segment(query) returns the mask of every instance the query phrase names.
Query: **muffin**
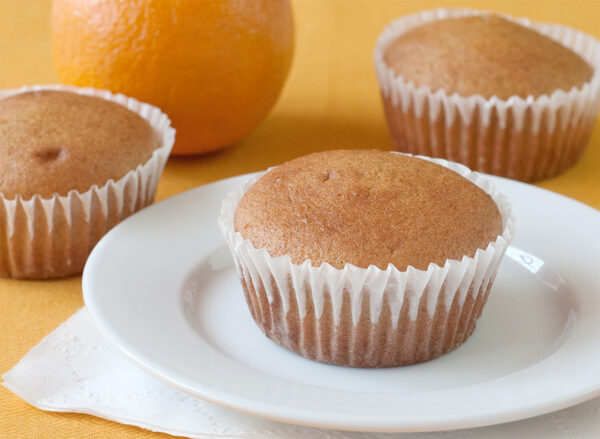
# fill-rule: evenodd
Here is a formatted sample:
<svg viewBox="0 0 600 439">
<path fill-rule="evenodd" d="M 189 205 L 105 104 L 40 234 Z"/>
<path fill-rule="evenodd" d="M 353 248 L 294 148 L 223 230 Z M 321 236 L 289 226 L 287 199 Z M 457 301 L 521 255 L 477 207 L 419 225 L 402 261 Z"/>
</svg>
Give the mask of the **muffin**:
<svg viewBox="0 0 600 439">
<path fill-rule="evenodd" d="M 525 181 L 533 181 L 557 175 L 575 163 L 587 145 L 600 106 L 600 43 L 592 37 L 562 26 L 532 23 L 525 19 L 518 19 L 470 10 L 439 9 L 403 17 L 391 23 L 379 37 L 373 54 L 388 126 L 395 148 L 401 151 L 445 158 L 462 163 L 476 170 Z"/>
<path fill-rule="evenodd" d="M 2 92 L 0 102 L 0 166 L 4 170 L 0 182 L 0 224 L 4 231 L 0 236 L 0 276 L 36 279 L 62 277 L 80 273 L 90 252 L 101 237 L 117 223 L 153 201 L 157 183 L 174 141 L 174 132 L 167 117 L 158 109 L 126 97 L 99 90 L 70 87 L 34 87 Z"/>
<path fill-rule="evenodd" d="M 492 284 L 500 260 L 512 236 L 513 221 L 508 204 L 491 184 L 463 166 L 437 159 L 421 158 L 384 151 L 340 151 L 316 153 L 290 161 L 237 187 L 224 201 L 219 223 L 233 255 L 250 311 L 259 328 L 271 339 L 282 346 L 312 360 L 351 367 L 390 367 L 431 360 L 459 346 L 473 331 Z"/>
</svg>

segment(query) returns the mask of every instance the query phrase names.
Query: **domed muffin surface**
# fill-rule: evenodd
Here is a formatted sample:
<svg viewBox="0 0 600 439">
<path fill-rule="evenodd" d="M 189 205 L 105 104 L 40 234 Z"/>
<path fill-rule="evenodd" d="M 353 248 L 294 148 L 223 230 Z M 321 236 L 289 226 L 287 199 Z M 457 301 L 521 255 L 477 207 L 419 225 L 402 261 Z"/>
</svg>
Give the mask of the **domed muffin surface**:
<svg viewBox="0 0 600 439">
<path fill-rule="evenodd" d="M 235 212 L 234 228 L 257 248 L 265 248 L 271 256 L 289 255 L 294 264 L 300 264 L 309 259 L 314 267 L 326 262 L 340 269 L 347 263 L 364 268 L 374 265 L 384 270 L 391 263 L 400 271 L 410 266 L 425 270 L 431 262 L 443 266 L 448 259 L 461 259 L 465 256 L 473 256 L 478 248 L 486 248 L 503 230 L 502 218 L 494 200 L 480 188 L 452 170 L 419 158 L 384 151 L 368 150 L 338 150 L 316 153 L 295 159 L 269 171 L 250 187 L 239 202 Z"/>
<path fill-rule="evenodd" d="M 43 90 L 22 93 L 0 100 L 0 167 L 3 171 L 0 177 L 0 192 L 8 199 L 20 196 L 27 200 L 36 194 L 47 199 L 55 194 L 66 195 L 72 190 L 84 192 L 90 189 L 93 185 L 102 186 L 110 179 L 116 180 L 150 159 L 154 150 L 160 146 L 160 139 L 148 122 L 139 115 L 119 104 L 104 99 L 63 91 Z"/>
<path fill-rule="evenodd" d="M 579 87 L 592 78 L 593 68 L 581 57 L 563 45 L 533 30 L 494 14 L 487 14 L 440 20 L 419 26 L 401 35 L 389 45 L 383 58 L 397 75 L 418 86 L 429 86 L 432 92 L 442 89 L 448 94 L 457 93 L 462 96 L 481 95 L 488 99 L 494 95 L 503 100 L 515 95 L 525 98 L 530 95 L 536 97 L 559 90 L 569 91 L 574 87 Z"/>
</svg>

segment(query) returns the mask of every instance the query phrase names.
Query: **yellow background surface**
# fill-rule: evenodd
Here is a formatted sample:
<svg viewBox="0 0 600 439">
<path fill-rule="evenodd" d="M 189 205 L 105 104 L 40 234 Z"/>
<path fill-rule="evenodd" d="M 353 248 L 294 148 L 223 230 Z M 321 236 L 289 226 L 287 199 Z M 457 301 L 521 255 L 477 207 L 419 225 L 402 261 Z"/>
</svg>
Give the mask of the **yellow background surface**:
<svg viewBox="0 0 600 439">
<path fill-rule="evenodd" d="M 338 148 L 390 148 L 391 143 L 386 128 L 371 59 L 375 39 L 385 25 L 398 16 L 419 10 L 442 6 L 466 6 L 504 12 L 541 21 L 560 23 L 574 27 L 600 38 L 600 1 L 547 0 L 543 1 L 455 1 L 451 3 L 438 1 L 320 0 L 294 0 L 296 28 L 296 51 L 289 80 L 277 105 L 265 122 L 249 137 L 227 150 L 199 158 L 170 160 L 159 185 L 157 200 L 212 181 L 264 168 L 313 151 Z M 83 305 L 80 277 L 43 282 L 0 279 L 0 373 L 6 372 L 34 345 Z M 49 0 L 0 0 L 0 88 L 56 82 L 50 51 Z M 170 437 L 84 415 L 49 413 L 34 409 L 0 386 L 0 438 L 47 438 L 82 437 L 91 438 Z M 600 123 L 597 123 L 588 149 L 580 162 L 562 176 L 542 182 L 538 185 L 563 194 L 600 209 Z"/>
</svg>

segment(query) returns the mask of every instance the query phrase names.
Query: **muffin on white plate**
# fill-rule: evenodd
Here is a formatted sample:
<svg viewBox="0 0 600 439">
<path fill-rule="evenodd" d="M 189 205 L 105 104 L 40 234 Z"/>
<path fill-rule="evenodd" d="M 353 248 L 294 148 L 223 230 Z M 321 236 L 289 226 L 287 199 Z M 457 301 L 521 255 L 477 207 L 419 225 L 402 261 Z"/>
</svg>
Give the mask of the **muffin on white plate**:
<svg viewBox="0 0 600 439">
<path fill-rule="evenodd" d="M 484 178 L 462 166 L 445 161 L 381 151 L 341 151 L 319 152 L 292 160 L 240 185 L 224 201 L 219 223 L 233 255 L 250 311 L 259 328 L 275 342 L 305 357 L 322 362 L 355 367 L 390 367 L 431 360 L 457 347 L 469 337 L 486 301 L 500 261 L 512 237 L 514 222 L 505 198 Z"/>
</svg>

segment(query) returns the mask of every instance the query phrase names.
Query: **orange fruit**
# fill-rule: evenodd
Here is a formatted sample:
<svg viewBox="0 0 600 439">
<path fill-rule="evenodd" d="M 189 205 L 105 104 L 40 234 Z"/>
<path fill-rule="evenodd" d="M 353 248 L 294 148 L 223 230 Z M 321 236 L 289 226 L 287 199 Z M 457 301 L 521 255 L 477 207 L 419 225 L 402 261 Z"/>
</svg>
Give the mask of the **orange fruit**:
<svg viewBox="0 0 600 439">
<path fill-rule="evenodd" d="M 204 153 L 230 145 L 247 135 L 263 120 L 276 101 L 288 73 L 293 53 L 294 27 L 290 0 L 55 0 L 52 9 L 53 62 L 61 82 L 81 86 L 89 86 L 119 92 L 159 107 L 170 116 L 177 132 L 173 154 L 185 155 Z"/>
</svg>

